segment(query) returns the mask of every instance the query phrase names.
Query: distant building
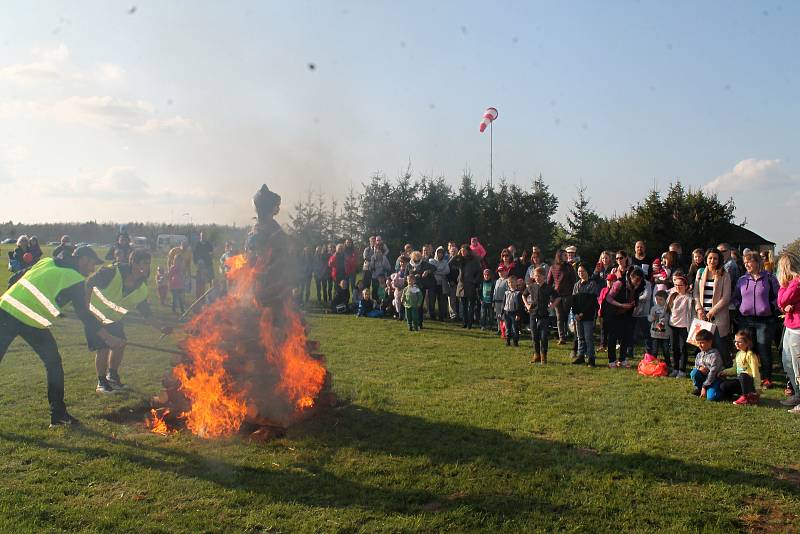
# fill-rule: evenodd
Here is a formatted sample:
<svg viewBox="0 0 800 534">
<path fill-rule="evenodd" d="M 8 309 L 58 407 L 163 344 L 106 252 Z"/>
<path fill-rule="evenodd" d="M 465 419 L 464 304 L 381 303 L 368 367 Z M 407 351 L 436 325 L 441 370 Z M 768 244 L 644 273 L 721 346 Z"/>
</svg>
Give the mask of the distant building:
<svg viewBox="0 0 800 534">
<path fill-rule="evenodd" d="M 732 224 L 728 234 L 727 240 L 731 246 L 740 250 L 747 248 L 757 251 L 769 250 L 774 253 L 775 243 L 768 240 L 748 229 L 740 225 Z"/>
</svg>

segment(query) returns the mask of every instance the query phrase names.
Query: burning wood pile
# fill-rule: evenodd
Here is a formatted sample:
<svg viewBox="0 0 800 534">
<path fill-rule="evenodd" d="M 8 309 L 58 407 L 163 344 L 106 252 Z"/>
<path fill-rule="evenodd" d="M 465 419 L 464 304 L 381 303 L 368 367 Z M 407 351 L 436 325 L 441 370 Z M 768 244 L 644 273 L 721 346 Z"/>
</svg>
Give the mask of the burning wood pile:
<svg viewBox="0 0 800 534">
<path fill-rule="evenodd" d="M 259 220 L 248 239 L 245 254 L 228 259 L 227 293 L 200 311 L 185 328 L 188 335 L 180 344 L 185 355 L 173 357 L 174 368 L 166 374 L 162 382 L 164 389 L 152 399 L 153 409 L 147 423 L 153 432 L 164 433 L 181 424 L 198 436 L 209 438 L 228 436 L 246 429 L 253 431 L 253 437 L 263 439 L 310 415 L 317 405 L 331 401 L 323 356 L 316 353 L 319 345 L 309 340 L 300 314 L 290 296 L 291 285 L 287 266 L 288 250 L 286 236 L 273 218 L 279 205 L 280 198 L 263 186 L 254 198 Z"/>
</svg>

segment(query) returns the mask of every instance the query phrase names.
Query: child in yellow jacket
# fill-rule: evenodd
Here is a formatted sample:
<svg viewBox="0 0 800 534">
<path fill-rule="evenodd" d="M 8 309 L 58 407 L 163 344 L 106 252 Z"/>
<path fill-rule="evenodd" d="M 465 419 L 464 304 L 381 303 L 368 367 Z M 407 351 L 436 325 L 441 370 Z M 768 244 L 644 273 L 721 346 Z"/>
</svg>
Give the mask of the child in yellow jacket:
<svg viewBox="0 0 800 534">
<path fill-rule="evenodd" d="M 749 330 L 740 330 L 735 337 L 735 343 L 738 350 L 733 367 L 720 371 L 720 376 L 735 378 L 737 380 L 726 380 L 721 386 L 723 394 L 740 394 L 733 404 L 741 406 L 746 405 L 753 405 L 758 403 L 759 395 L 755 389 L 755 385 L 760 383 L 760 363 L 759 356 L 752 351 L 753 341 Z"/>
</svg>

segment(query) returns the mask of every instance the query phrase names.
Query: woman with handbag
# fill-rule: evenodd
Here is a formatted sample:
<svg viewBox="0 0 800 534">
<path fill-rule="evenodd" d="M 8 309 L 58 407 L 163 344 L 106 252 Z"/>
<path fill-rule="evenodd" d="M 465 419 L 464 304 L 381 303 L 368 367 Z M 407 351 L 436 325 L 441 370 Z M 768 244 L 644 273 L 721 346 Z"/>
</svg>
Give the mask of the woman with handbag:
<svg viewBox="0 0 800 534">
<path fill-rule="evenodd" d="M 705 252 L 706 267 L 698 277 L 694 290 L 695 310 L 699 319 L 713 323 L 714 327 L 714 346 L 720 353 L 726 367 L 730 367 L 732 363 L 728 343 L 728 337 L 730 333 L 730 316 L 728 306 L 731 300 L 731 293 L 732 285 L 724 266 L 720 252 L 715 249 L 710 249 Z"/>
</svg>

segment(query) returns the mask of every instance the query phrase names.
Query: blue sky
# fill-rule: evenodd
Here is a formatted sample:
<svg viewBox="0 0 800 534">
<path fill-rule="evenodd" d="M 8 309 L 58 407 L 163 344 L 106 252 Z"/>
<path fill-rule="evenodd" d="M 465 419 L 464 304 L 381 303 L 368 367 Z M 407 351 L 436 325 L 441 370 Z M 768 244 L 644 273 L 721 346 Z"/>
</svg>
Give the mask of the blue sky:
<svg viewBox="0 0 800 534">
<path fill-rule="evenodd" d="M 310 189 L 340 199 L 351 182 L 357 186 L 377 170 L 394 177 L 410 164 L 415 173 L 445 177 L 455 185 L 465 168 L 482 181 L 488 176 L 488 136 L 477 132 L 481 114 L 488 105 L 500 110 L 494 129 L 494 174 L 522 185 L 539 172 L 561 200 L 561 217 L 583 182 L 595 208 L 603 214 L 623 213 L 655 184 L 662 188 L 677 177 L 691 187 L 706 187 L 736 201 L 738 215 L 752 229 L 783 245 L 799 236 L 795 215 L 800 207 L 798 68 L 800 4 L 789 2 L 554 2 L 550 3 L 390 2 L 96 2 L 69 4 L 58 2 L 4 2 L 0 7 L 0 192 L 5 196 L 24 189 L 28 202 L 4 203 L 0 218 L 27 221 L 80 220 L 183 220 L 248 223 L 250 196 L 263 181 L 284 197 L 284 212 Z"/>
</svg>

